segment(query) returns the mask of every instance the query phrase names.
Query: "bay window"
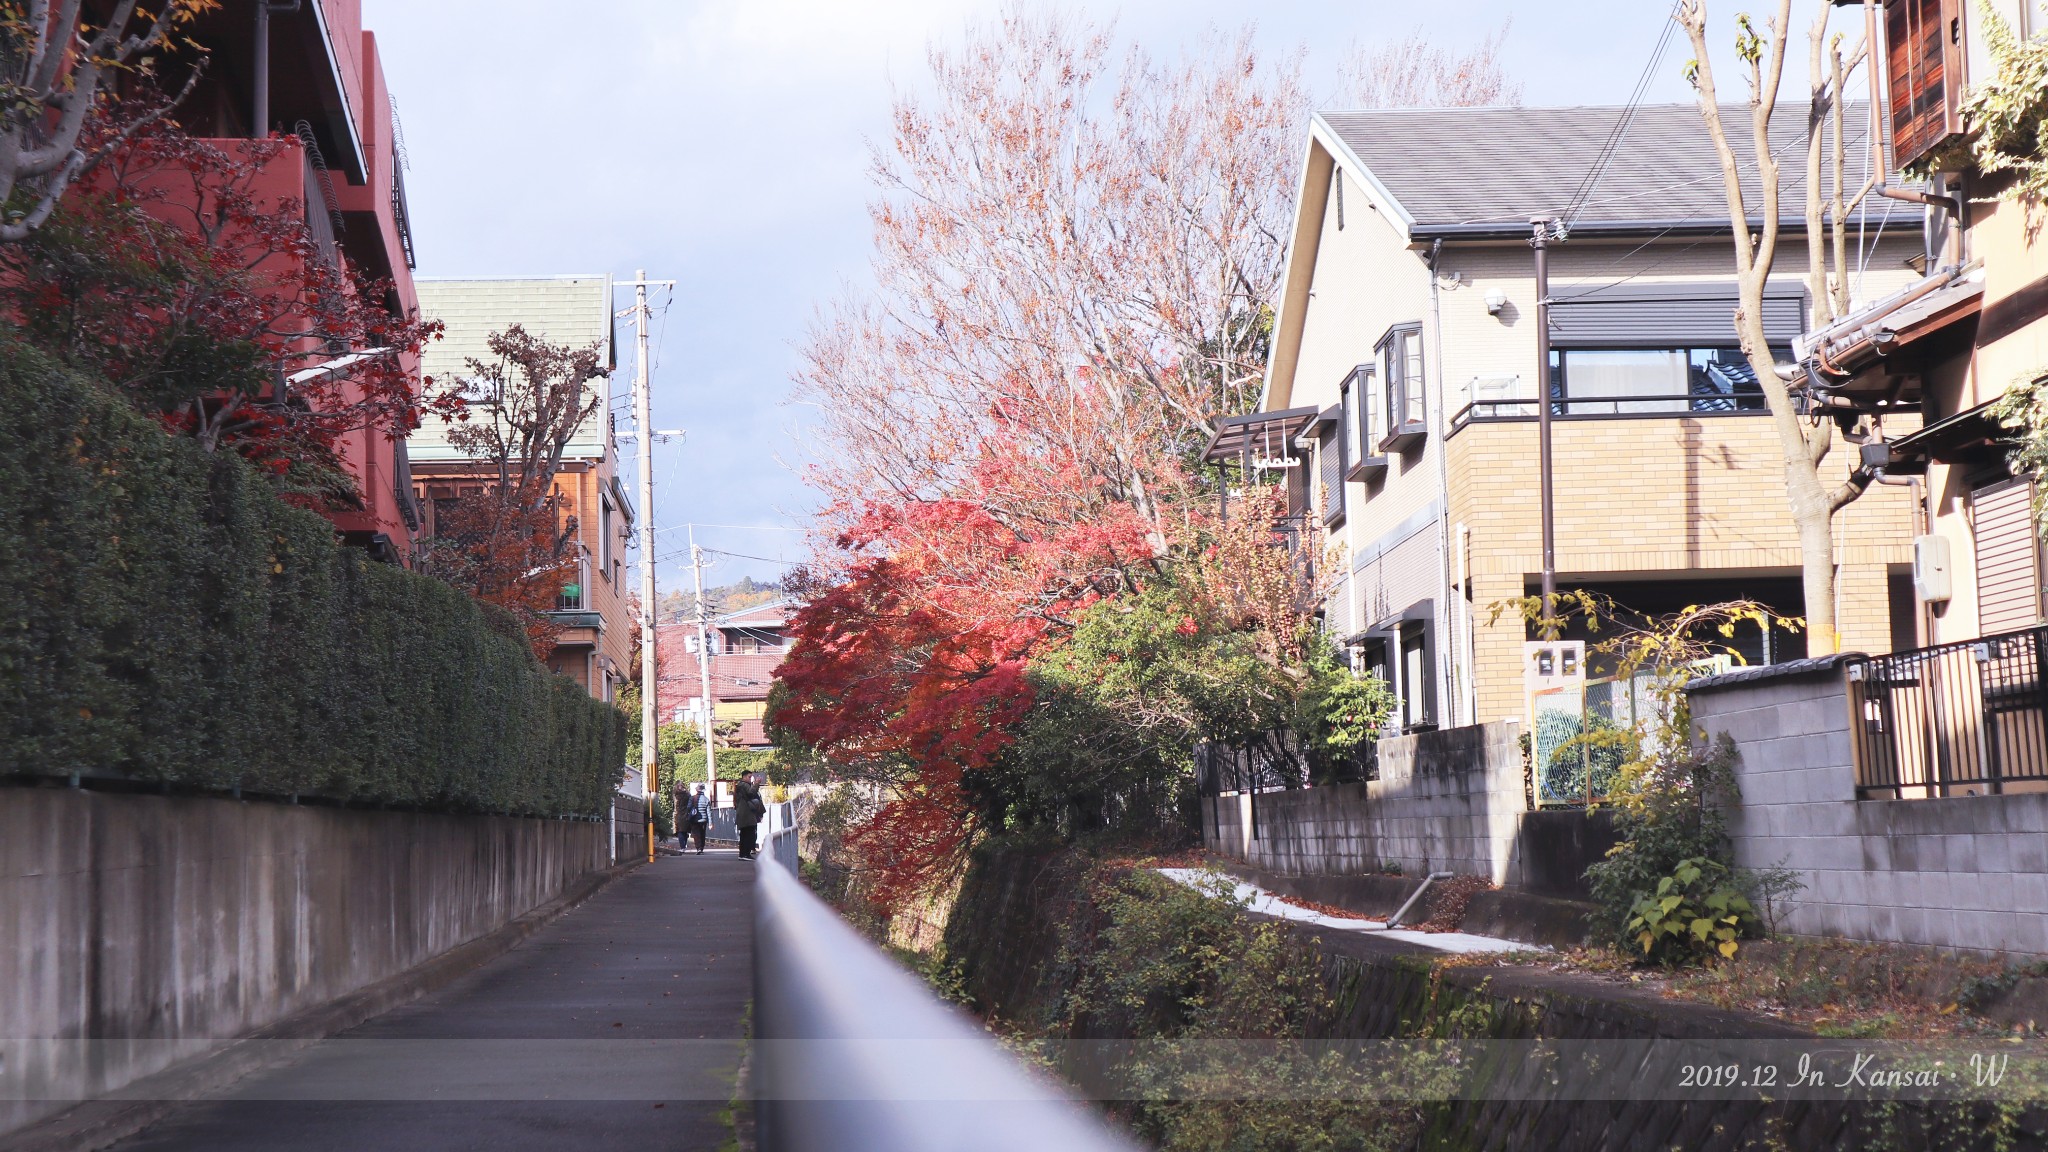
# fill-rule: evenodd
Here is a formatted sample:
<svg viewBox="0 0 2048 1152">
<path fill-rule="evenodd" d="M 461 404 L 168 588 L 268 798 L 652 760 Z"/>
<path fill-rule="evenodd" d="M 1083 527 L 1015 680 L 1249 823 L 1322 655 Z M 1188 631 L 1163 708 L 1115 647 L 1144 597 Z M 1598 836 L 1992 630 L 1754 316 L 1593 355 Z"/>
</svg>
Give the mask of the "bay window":
<svg viewBox="0 0 2048 1152">
<path fill-rule="evenodd" d="M 1426 436 L 1425 367 L 1423 356 L 1422 327 L 1418 321 L 1394 326 L 1382 338 L 1377 347 L 1384 381 L 1384 430 L 1378 446 L 1383 451 L 1404 451 Z"/>
</svg>

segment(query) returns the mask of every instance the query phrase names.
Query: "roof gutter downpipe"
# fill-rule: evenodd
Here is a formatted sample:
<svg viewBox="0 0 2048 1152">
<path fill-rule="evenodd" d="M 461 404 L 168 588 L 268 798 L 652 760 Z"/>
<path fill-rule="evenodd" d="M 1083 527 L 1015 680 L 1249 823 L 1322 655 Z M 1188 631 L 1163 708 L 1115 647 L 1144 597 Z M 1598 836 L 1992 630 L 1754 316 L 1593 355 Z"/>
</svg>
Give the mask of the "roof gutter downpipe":
<svg viewBox="0 0 2048 1152">
<path fill-rule="evenodd" d="M 1870 126 L 1869 134 L 1872 165 L 1873 191 L 1886 198 L 1945 209 L 1950 217 L 1950 226 L 1943 247 L 1941 266 L 1947 270 L 1959 269 L 1963 261 L 1963 205 L 1960 197 L 1889 186 L 1887 182 L 1888 168 L 1885 161 L 1881 93 L 1879 81 L 1877 0 L 1864 0 L 1866 67 L 1869 90 Z"/>
<path fill-rule="evenodd" d="M 1442 699 L 1449 702 L 1453 714 L 1464 697 L 1460 690 L 1459 657 L 1463 650 L 1456 639 L 1464 627 L 1462 596 L 1455 604 L 1452 598 L 1448 473 L 1449 392 L 1444 359 L 1440 300 L 1443 241 L 1440 237 L 1432 243 L 1428 263 L 1431 276 L 1430 298 L 1432 341 L 1431 356 L 1437 379 L 1437 397 L 1434 414 L 1438 425 L 1433 436 L 1438 468 L 1439 510 L 1437 529 L 1440 585 L 1438 618 L 1444 634 L 1439 645 L 1438 673 Z M 1465 723 L 1477 722 L 1470 716 L 1463 718 Z M 1470 668 L 1464 670 L 1464 678 L 1470 678 Z M 1452 727 L 1461 719 L 1454 715 Z"/>
</svg>

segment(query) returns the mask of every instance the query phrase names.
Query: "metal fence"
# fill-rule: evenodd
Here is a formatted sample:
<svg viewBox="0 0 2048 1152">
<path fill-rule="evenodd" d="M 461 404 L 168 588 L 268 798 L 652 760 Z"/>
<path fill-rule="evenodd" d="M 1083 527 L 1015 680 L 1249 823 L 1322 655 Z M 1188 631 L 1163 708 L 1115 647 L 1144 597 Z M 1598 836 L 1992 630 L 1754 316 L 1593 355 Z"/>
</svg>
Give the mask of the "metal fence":
<svg viewBox="0 0 2048 1152">
<path fill-rule="evenodd" d="M 2043 639 L 2048 629 L 2033 630 L 1848 661 L 1846 668 L 1858 796 L 1901 799 L 1996 794 L 2017 783 L 2032 792 L 2048 785 L 2048 678 Z"/>
<path fill-rule="evenodd" d="M 937 1152 L 971 1148 L 991 1152 L 1134 1152 L 1134 1148 L 1052 1083 L 1027 1071 L 991 1034 L 935 996 L 926 985 L 859 934 L 804 886 L 795 875 L 797 840 L 806 812 L 801 801 L 770 806 L 755 901 L 755 1015 L 751 1067 L 758 1145 L 765 1152 L 837 1152 L 842 1149 L 888 1149 L 894 1152 Z"/>
</svg>

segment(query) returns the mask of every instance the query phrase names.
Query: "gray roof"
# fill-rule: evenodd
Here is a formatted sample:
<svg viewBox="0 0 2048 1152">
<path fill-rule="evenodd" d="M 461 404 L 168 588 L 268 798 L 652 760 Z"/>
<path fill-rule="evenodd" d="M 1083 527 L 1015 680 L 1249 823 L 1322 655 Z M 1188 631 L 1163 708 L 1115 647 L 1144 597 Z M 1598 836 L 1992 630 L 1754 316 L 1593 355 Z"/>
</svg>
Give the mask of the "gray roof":
<svg viewBox="0 0 2048 1152">
<path fill-rule="evenodd" d="M 1624 111 L 1619 105 L 1533 108 L 1445 108 L 1323 112 L 1319 116 L 1415 220 L 1410 236 L 1527 235 L 1532 217 L 1562 216 Z M 1579 217 L 1574 231 L 1622 230 L 1727 231 L 1728 219 L 1721 169 L 1704 121 L 1695 104 L 1641 106 Z M 1788 232 L 1803 228 L 1806 112 L 1803 104 L 1778 109 L 1770 134 L 1781 171 L 1781 214 Z M 1749 110 L 1727 105 L 1723 119 L 1736 155 L 1743 159 L 1751 217 L 1760 219 Z M 1866 179 L 1868 120 L 1865 104 L 1845 108 L 1846 182 L 1852 193 Z M 1869 221 L 1896 227 L 1921 215 L 1918 207 L 1874 196 L 1869 204 Z"/>
</svg>

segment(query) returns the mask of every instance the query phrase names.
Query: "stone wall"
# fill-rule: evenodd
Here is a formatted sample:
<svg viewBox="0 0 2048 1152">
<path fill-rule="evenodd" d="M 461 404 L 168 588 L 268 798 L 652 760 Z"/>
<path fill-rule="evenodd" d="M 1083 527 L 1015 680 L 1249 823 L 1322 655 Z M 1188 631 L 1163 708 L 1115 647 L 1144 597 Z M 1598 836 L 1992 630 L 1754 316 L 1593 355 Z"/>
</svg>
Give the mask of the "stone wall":
<svg viewBox="0 0 2048 1152">
<path fill-rule="evenodd" d="M 562 893 L 573 880 L 608 865 L 604 823 L 360 810 L 54 788 L 0 787 L 0 1036 L 10 1040 L 182 1040 L 232 1038 L 390 977 L 502 926 Z M 14 1045 L 6 1075 L 15 1084 L 43 1084 L 52 1100 L 0 1100 L 0 1133 L 163 1069 L 178 1055 L 170 1044 L 96 1045 L 104 1060 L 90 1072 L 62 1066 L 54 1051 L 33 1045 Z"/>
<path fill-rule="evenodd" d="M 2048 793 L 1900 800 L 1857 800 L 1847 690 L 1840 658 L 1824 658 L 1744 671 L 1698 681 L 1689 689 L 1694 725 L 1711 735 L 1726 733 L 1736 742 L 1741 803 L 1731 822 L 1737 863 L 1750 869 L 1782 865 L 1796 871 L 1807 888 L 1796 895 L 1780 927 L 1795 933 L 2035 956 L 2048 954 Z"/>
<path fill-rule="evenodd" d="M 1526 801 L 1518 725 L 1497 723 L 1382 740 L 1379 746 L 1380 779 L 1362 783 L 1204 799 L 1204 842 L 1211 848 L 1271 871 L 1293 875 L 1359 875 L 1393 864 L 1409 875 L 1440 871 L 1489 876 L 1495 883 L 1520 886 L 1525 878 L 1516 845 Z"/>
</svg>

